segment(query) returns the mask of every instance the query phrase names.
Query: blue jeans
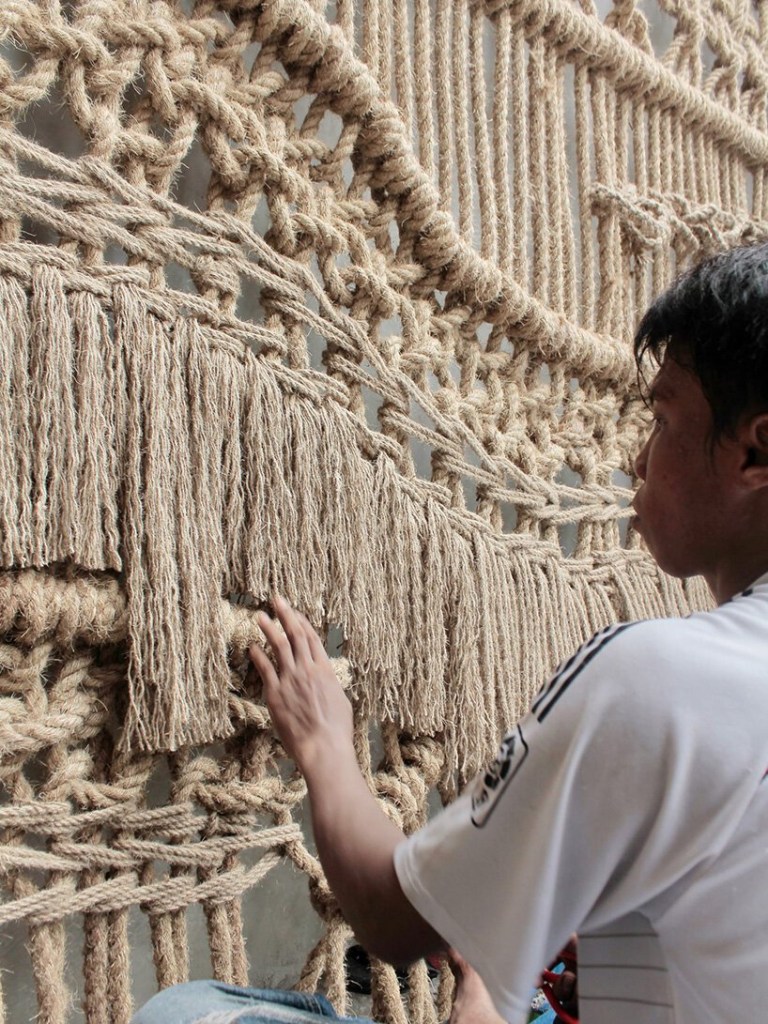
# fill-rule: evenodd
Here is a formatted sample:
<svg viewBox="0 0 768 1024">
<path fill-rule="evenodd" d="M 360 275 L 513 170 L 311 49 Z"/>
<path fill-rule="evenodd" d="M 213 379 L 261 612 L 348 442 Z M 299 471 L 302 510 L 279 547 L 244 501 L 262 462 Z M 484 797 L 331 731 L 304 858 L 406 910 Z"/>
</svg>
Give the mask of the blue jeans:
<svg viewBox="0 0 768 1024">
<path fill-rule="evenodd" d="M 351 1022 L 355 1024 L 373 1024 L 365 1018 L 340 1018 L 326 998 L 319 994 L 308 994 L 285 990 L 245 988 L 210 980 L 199 980 L 173 986 L 163 990 L 150 999 L 132 1018 L 131 1024 L 239 1024 L 319 1024 L 318 1018 L 329 1018 L 334 1021 Z"/>
<path fill-rule="evenodd" d="M 337 1015 L 329 1001 L 322 995 L 301 993 L 288 990 L 244 988 L 211 980 L 199 980 L 181 984 L 164 989 L 149 1000 L 133 1017 L 130 1024 L 236 1024 L 320 1024 L 319 1018 L 327 1018 L 339 1024 L 374 1024 L 369 1019 L 360 1017 L 342 1018 Z M 554 1024 L 556 1014 L 548 1007 L 540 1016 L 536 1016 L 535 1024 Z"/>
</svg>

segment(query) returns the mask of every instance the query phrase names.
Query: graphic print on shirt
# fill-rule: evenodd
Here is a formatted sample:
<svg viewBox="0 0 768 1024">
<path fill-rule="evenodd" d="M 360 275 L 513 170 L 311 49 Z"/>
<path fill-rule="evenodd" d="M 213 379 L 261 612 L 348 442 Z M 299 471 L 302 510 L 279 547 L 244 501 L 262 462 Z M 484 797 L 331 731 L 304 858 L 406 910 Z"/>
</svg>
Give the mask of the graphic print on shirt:
<svg viewBox="0 0 768 1024">
<path fill-rule="evenodd" d="M 492 814 L 502 795 L 521 767 L 528 753 L 528 745 L 518 724 L 502 741 L 496 760 L 485 772 L 477 777 L 472 791 L 472 824 L 477 828 L 481 828 Z M 543 723 L 560 698 L 574 680 L 579 678 L 583 671 L 611 639 L 635 624 L 624 623 L 607 626 L 598 632 L 569 657 L 558 669 L 536 699 L 530 710 L 534 725 Z"/>
<path fill-rule="evenodd" d="M 474 826 L 480 829 L 485 825 L 502 794 L 521 767 L 530 750 L 519 723 L 502 741 L 497 757 L 485 773 L 479 775 L 474 785 L 471 802 L 471 819 Z M 558 668 L 554 675 L 541 691 L 531 707 L 533 721 L 529 718 L 529 725 L 541 724 L 562 696 L 582 671 L 612 638 L 633 623 L 610 625 L 599 631 Z"/>
<path fill-rule="evenodd" d="M 528 747 L 519 724 L 515 729 L 504 737 L 496 759 L 485 773 L 479 775 L 475 783 L 471 803 L 472 812 L 471 817 L 472 823 L 479 828 L 484 826 L 491 814 L 501 794 L 522 765 L 528 753 Z"/>
</svg>

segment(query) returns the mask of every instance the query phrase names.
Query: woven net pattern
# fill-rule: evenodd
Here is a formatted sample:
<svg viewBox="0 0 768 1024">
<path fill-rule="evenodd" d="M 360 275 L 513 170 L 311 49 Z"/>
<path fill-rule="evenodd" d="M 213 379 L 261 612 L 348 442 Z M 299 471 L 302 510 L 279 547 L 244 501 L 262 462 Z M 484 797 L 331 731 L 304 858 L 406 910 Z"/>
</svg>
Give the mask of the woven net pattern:
<svg viewBox="0 0 768 1024">
<path fill-rule="evenodd" d="M 768 3 L 764 0 L 660 0 L 652 17 L 632 0 L 451 0 L 128 0 L 5 0 L 0 7 L 0 802 L 0 926 L 24 922 L 42 1024 L 64 1024 L 80 1002 L 91 1022 L 126 1022 L 132 1010 L 130 913 L 138 908 L 147 923 L 160 987 L 188 977 L 190 909 L 202 906 L 215 976 L 252 984 L 243 936 L 242 897 L 285 861 L 306 875 L 321 934 L 296 982 L 325 988 L 344 1011 L 343 948 L 349 937 L 300 824 L 304 789 L 271 734 L 257 685 L 245 672 L 244 649 L 259 638 L 251 613 L 277 589 L 343 642 L 338 667 L 354 700 L 360 762 L 388 811 L 410 832 L 478 768 L 559 658 L 608 620 L 684 612 L 707 601 L 700 584 L 665 579 L 627 526 L 633 455 L 646 424 L 628 345 L 638 312 L 688 261 L 730 245 L 768 237 Z M 444 978 L 436 1006 L 423 967 L 413 968 L 405 1003 L 392 970 L 374 964 L 374 1016 L 392 1022 L 444 1020 L 450 985 Z M 83 927 L 82 979 L 71 970 L 71 922 Z M 372 761 L 368 731 L 379 729 L 381 759 Z M 7 980 L 0 972 L 0 1021 L 7 1017 Z"/>
</svg>

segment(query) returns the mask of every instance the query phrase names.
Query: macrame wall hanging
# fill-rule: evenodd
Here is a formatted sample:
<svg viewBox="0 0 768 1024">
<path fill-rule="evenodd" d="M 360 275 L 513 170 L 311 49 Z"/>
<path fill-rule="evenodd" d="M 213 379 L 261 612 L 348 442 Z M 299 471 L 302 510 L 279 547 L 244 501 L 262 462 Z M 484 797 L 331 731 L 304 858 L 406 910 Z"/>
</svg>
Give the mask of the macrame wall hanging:
<svg viewBox="0 0 768 1024">
<path fill-rule="evenodd" d="M 563 0 L 337 0 L 336 5 L 296 0 L 4 0 L 0 10 L 0 829 L 1 928 L 25 924 L 41 1024 L 62 1024 L 83 1011 L 91 1024 L 123 1024 L 132 1011 L 129 915 L 139 907 L 148 922 L 158 986 L 188 977 L 188 908 L 203 906 L 215 976 L 250 983 L 240 898 L 286 859 L 306 874 L 323 931 L 296 982 L 324 988 L 344 1011 L 343 949 L 349 937 L 298 822 L 304 785 L 281 756 L 242 653 L 258 635 L 252 612 L 276 589 L 343 640 L 338 664 L 356 704 L 360 759 L 391 814 L 409 831 L 424 821 L 434 791 L 445 801 L 487 758 L 558 659 L 608 620 L 685 611 L 708 601 L 702 587 L 663 578 L 626 527 L 632 455 L 646 426 L 628 346 L 639 311 L 692 258 L 768 235 L 768 4 L 763 0 L 665 0 L 653 11 L 671 31 L 655 50 L 640 3 Z M 373 1015 L 394 1023 L 443 1019 L 448 985 L 434 1006 L 423 967 L 413 969 L 405 1005 L 391 970 L 375 966 Z M 52 101 L 72 128 L 58 148 L 35 128 Z M 13 1024 L 12 978 L 0 966 L 0 1019 Z M 206 168 L 204 187 L 192 196 L 184 171 L 190 161 Z M 375 724 L 384 754 L 372 763 L 367 736 Z M 162 802 L 148 796 L 159 771 L 168 779 Z M 71 922 L 83 936 L 73 953 Z"/>
</svg>

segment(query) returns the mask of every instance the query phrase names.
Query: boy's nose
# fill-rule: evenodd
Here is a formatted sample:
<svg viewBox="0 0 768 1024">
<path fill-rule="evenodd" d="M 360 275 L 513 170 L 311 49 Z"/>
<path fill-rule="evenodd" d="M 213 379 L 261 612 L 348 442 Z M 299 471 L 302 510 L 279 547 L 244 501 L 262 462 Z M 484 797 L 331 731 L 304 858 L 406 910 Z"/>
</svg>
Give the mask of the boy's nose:
<svg viewBox="0 0 768 1024">
<path fill-rule="evenodd" d="M 648 451 L 650 440 L 650 435 L 645 443 L 634 459 L 633 467 L 635 473 L 641 480 L 645 480 L 646 475 Z"/>
</svg>

